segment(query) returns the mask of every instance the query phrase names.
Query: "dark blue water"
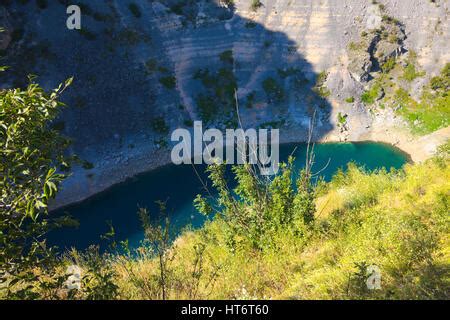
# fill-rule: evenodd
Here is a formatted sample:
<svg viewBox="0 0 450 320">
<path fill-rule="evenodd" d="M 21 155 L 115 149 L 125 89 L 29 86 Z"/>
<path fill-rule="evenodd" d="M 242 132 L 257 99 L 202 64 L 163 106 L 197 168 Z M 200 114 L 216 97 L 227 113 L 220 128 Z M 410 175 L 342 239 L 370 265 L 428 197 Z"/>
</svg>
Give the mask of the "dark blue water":
<svg viewBox="0 0 450 320">
<path fill-rule="evenodd" d="M 49 237 L 49 242 L 63 248 L 73 247 L 83 249 L 93 244 L 107 245 L 101 236 L 110 230 L 107 221 L 111 222 L 115 230 L 115 240 L 120 241 L 128 239 L 131 247 L 137 246 L 143 238 L 143 231 L 137 215 L 138 206 L 148 208 L 152 216 L 158 216 L 158 207 L 154 202 L 159 200 L 167 201 L 167 206 L 172 226 L 178 231 L 187 226 L 198 228 L 204 223 L 204 217 L 193 208 L 193 200 L 198 193 L 205 194 L 200 181 L 191 165 L 169 165 L 138 176 L 114 187 L 82 203 L 58 211 L 51 214 L 68 213 L 78 220 L 81 225 L 77 228 L 66 228 L 52 232 Z M 345 169 L 349 162 L 354 162 L 370 170 L 381 168 L 401 168 L 407 161 L 407 157 L 398 150 L 387 145 L 375 143 L 335 143 L 315 145 L 315 169 L 320 170 L 328 163 L 326 168 L 321 174 L 325 180 L 329 181 L 339 168 Z M 296 169 L 301 169 L 305 162 L 306 145 L 302 144 L 288 144 L 280 146 L 280 160 L 284 161 L 294 152 Z M 204 181 L 208 181 L 204 173 L 205 166 L 195 166 Z"/>
</svg>

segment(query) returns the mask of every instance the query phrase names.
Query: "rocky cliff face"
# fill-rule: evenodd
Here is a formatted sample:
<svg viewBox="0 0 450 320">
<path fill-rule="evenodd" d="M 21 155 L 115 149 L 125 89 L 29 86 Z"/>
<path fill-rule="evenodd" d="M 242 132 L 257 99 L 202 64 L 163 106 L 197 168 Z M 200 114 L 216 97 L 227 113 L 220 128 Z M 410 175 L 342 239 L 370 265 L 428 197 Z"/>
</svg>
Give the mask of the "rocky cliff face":
<svg viewBox="0 0 450 320">
<path fill-rule="evenodd" d="M 279 127 L 283 141 L 304 141 L 311 116 L 317 113 L 315 140 L 359 140 L 368 138 L 381 127 L 402 127 L 403 120 L 395 116 L 391 110 L 370 110 L 359 98 L 381 67 L 392 57 L 401 57 L 413 50 L 417 56 L 417 64 L 427 74 L 411 84 L 416 92 L 449 61 L 448 1 L 400 0 L 367 1 L 355 0 L 262 0 L 259 5 L 251 5 L 255 1 L 172 0 L 150 1 L 79 1 L 82 13 L 82 31 L 66 29 L 66 9 L 68 1 L 35 1 L 5 1 L 1 21 L 8 17 L 7 32 L 0 41 L 13 72 L 3 76 L 3 86 L 22 84 L 27 73 L 37 73 L 39 82 L 49 89 L 73 74 L 75 82 L 64 98 L 69 106 L 57 126 L 74 139 L 73 150 L 82 157 L 94 163 L 95 168 L 90 171 L 75 167 L 75 174 L 66 189 L 71 190 L 62 202 L 81 199 L 129 176 L 167 161 L 167 146 L 170 130 L 180 127 L 190 127 L 194 120 L 202 120 L 210 125 L 223 128 L 236 125 L 236 109 L 245 127 Z M 7 41 L 5 37 L 11 34 L 13 41 Z M 238 103 L 233 99 L 236 90 Z"/>
</svg>

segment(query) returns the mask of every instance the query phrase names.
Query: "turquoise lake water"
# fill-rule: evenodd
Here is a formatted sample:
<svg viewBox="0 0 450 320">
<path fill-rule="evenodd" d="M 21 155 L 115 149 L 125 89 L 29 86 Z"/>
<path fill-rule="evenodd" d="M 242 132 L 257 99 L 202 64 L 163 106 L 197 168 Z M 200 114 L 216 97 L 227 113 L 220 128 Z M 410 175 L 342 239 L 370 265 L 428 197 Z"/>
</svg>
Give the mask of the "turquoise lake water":
<svg viewBox="0 0 450 320">
<path fill-rule="evenodd" d="M 75 247 L 82 250 L 90 245 L 97 244 L 104 248 L 108 244 L 100 237 L 111 229 L 108 225 L 109 220 L 115 230 L 115 240 L 120 241 L 128 239 L 131 247 L 137 246 L 143 238 L 143 232 L 137 214 L 138 206 L 148 208 L 152 215 L 158 216 L 158 207 L 154 202 L 159 200 L 166 201 L 172 227 L 178 231 L 187 226 L 198 228 L 204 223 L 204 217 L 196 211 L 193 205 L 193 200 L 197 194 L 205 194 L 200 181 L 191 165 L 169 165 L 161 168 L 138 176 L 118 185 L 79 204 L 62 209 L 51 214 L 68 213 L 78 220 L 81 225 L 77 228 L 66 228 L 52 232 L 49 237 L 49 242 L 63 248 Z M 315 145 L 315 151 L 316 155 L 314 168 L 318 171 L 329 163 L 321 175 L 325 180 L 329 181 L 339 168 L 346 169 L 348 162 L 354 162 L 370 170 L 381 168 L 401 168 L 408 160 L 406 155 L 393 147 L 384 144 L 374 143 L 331 143 Z M 306 144 L 287 144 L 280 146 L 280 160 L 285 161 L 291 153 L 296 157 L 295 168 L 300 170 L 305 163 Z M 206 166 L 195 166 L 205 182 L 207 180 L 204 171 Z"/>
</svg>

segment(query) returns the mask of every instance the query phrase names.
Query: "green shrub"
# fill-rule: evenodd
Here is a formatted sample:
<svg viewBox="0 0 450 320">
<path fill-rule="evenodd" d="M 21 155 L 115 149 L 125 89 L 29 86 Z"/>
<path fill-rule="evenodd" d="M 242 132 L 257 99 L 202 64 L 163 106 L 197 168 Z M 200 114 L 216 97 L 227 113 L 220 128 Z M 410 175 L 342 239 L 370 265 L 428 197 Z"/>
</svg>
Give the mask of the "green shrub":
<svg viewBox="0 0 450 320">
<path fill-rule="evenodd" d="M 229 65 L 222 67 L 216 73 L 211 72 L 207 69 L 200 69 L 195 72 L 193 79 L 200 80 L 204 88 L 204 92 L 198 94 L 196 101 L 203 121 L 208 122 L 215 120 L 222 120 L 234 122 L 235 112 L 235 91 L 237 87 L 237 82 L 232 67 Z M 229 57 L 229 53 L 225 54 Z"/>
<path fill-rule="evenodd" d="M 284 90 L 278 83 L 274 78 L 270 77 L 263 81 L 262 86 L 268 98 L 269 102 L 281 102 L 285 99 L 285 94 Z"/>
<path fill-rule="evenodd" d="M 51 129 L 51 124 L 58 116 L 63 105 L 59 100 L 62 93 L 72 83 L 70 78 L 65 84 L 61 84 L 58 88 L 48 93 L 35 83 L 30 83 L 25 90 L 17 89 L 4 89 L 0 91 L 0 172 L 0 187 L 2 191 L 0 195 L 0 244 L 0 299 L 35 299 L 39 297 L 37 290 L 45 285 L 43 279 L 53 272 L 56 261 L 53 248 L 45 243 L 46 233 L 51 229 L 65 224 L 65 217 L 57 219 L 47 215 L 49 201 L 54 198 L 59 187 L 66 175 L 60 173 L 70 166 L 70 158 L 66 156 L 69 141 L 60 135 L 59 131 Z M 36 268 L 43 267 L 42 276 L 36 275 Z"/>
<path fill-rule="evenodd" d="M 89 170 L 93 169 L 94 168 L 94 164 L 88 161 L 83 161 L 82 166 L 84 169 Z"/>
<path fill-rule="evenodd" d="M 372 86 L 369 90 L 364 92 L 361 97 L 361 101 L 366 104 L 369 105 L 373 104 L 380 95 L 381 94 L 381 90 L 383 90 L 381 86 L 377 81 L 376 83 L 372 85 Z"/>
<path fill-rule="evenodd" d="M 325 83 L 327 79 L 328 75 L 329 74 L 325 71 L 323 71 L 317 75 L 315 86 L 313 87 L 313 91 L 319 96 L 323 98 L 327 98 L 331 93 L 327 87 L 326 89 Z"/>
<path fill-rule="evenodd" d="M 382 71 L 387 74 L 388 73 L 393 69 L 394 69 L 396 65 L 396 61 L 395 57 L 390 57 L 381 67 Z"/>
<path fill-rule="evenodd" d="M 404 70 L 404 72 L 402 76 L 402 78 L 409 82 L 410 82 L 414 80 L 419 77 L 421 77 L 425 75 L 425 72 L 418 72 L 416 69 L 415 65 L 411 63 L 408 63 Z"/>
<path fill-rule="evenodd" d="M 346 114 L 343 115 L 340 111 L 337 116 L 338 123 L 340 126 L 344 126 L 347 122 L 347 119 L 348 115 Z"/>
<path fill-rule="evenodd" d="M 145 66 L 148 73 L 153 73 L 158 70 L 158 63 L 156 59 L 152 58 L 150 59 L 149 59 L 145 62 Z"/>
<path fill-rule="evenodd" d="M 260 0 L 252 0 L 250 5 L 250 9 L 255 12 L 261 7 L 263 6 L 263 5 Z"/>
<path fill-rule="evenodd" d="M 354 97 L 349 97 L 344 100 L 348 103 L 354 103 L 355 100 Z"/>
<path fill-rule="evenodd" d="M 273 233 L 282 229 L 286 232 L 288 228 L 293 228 L 294 233 L 300 225 L 302 230 L 313 223 L 315 208 L 314 202 L 315 194 L 310 179 L 311 177 L 307 171 L 302 171 L 297 180 L 293 180 L 292 171 L 293 158 L 287 163 L 280 166 L 281 172 L 270 182 L 264 182 L 252 171 L 250 165 L 234 166 L 233 171 L 237 184 L 232 192 L 225 177 L 225 165 L 213 165 L 208 168 L 209 177 L 218 194 L 217 202 L 222 208 L 220 218 L 225 224 L 228 246 L 231 251 L 248 247 L 260 250 L 270 247 Z M 200 195 L 195 200 L 196 208 L 204 215 L 209 216 L 215 212 L 211 209 L 217 206 Z M 296 183 L 297 191 L 293 188 Z M 238 195 L 237 199 L 234 194 Z"/>
<path fill-rule="evenodd" d="M 165 121 L 164 117 L 157 117 L 153 119 L 151 125 L 154 131 L 161 134 L 166 134 L 168 133 L 170 128 L 168 126 Z"/>
<path fill-rule="evenodd" d="M 443 69 L 442 70 L 440 76 L 433 77 L 431 80 L 430 85 L 433 90 L 440 91 L 448 91 L 450 87 L 450 63 L 447 63 Z"/>
<path fill-rule="evenodd" d="M 163 77 L 159 79 L 159 81 L 162 85 L 168 89 L 175 89 L 176 85 L 176 78 L 173 76 L 166 76 L 168 77 Z"/>
<path fill-rule="evenodd" d="M 184 122 L 183 122 L 185 126 L 189 127 L 193 127 L 193 123 L 194 124 L 192 120 L 190 119 L 186 119 L 188 120 L 184 120 Z"/>
<path fill-rule="evenodd" d="M 362 42 L 350 42 L 348 46 L 348 49 L 352 51 L 354 51 L 365 50 L 367 47 L 365 43 L 361 41 Z"/>
</svg>

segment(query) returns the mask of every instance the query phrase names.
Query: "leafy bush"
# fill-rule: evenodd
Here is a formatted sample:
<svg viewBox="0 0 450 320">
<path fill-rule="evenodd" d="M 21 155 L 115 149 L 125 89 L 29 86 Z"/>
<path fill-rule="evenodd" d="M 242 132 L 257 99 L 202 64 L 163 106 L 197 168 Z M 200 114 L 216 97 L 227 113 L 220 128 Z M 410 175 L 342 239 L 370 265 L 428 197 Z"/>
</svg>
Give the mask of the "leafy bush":
<svg viewBox="0 0 450 320">
<path fill-rule="evenodd" d="M 348 115 L 346 114 L 343 115 L 340 111 L 337 116 L 337 120 L 339 125 L 342 126 L 343 126 L 347 123 L 347 119 Z"/>
<path fill-rule="evenodd" d="M 164 118 L 165 117 L 157 117 L 153 119 L 151 124 L 154 131 L 161 134 L 167 134 L 169 131 L 169 127 L 168 127 Z"/>
<path fill-rule="evenodd" d="M 304 232 L 304 228 L 312 223 L 314 219 L 314 192 L 310 179 L 310 173 L 306 171 L 302 172 L 295 182 L 292 177 L 292 167 L 293 159 L 290 159 L 289 163 L 281 165 L 281 172 L 269 183 L 257 176 L 250 165 L 232 167 L 237 184 L 232 193 L 225 178 L 225 168 L 223 164 L 213 165 L 208 168 L 209 177 L 218 194 L 217 203 L 211 203 L 201 196 L 196 197 L 195 203 L 198 210 L 206 216 L 216 213 L 216 218 L 221 220 L 226 226 L 227 242 L 231 250 L 236 250 L 242 246 L 263 249 L 271 244 L 273 233 L 281 229 L 293 228 L 293 232 Z M 217 214 L 213 209 L 217 207 L 222 208 Z M 292 187 L 297 184 L 297 193 Z"/>
<path fill-rule="evenodd" d="M 64 176 L 57 171 L 67 167 L 69 159 L 63 155 L 70 142 L 50 127 L 51 123 L 56 119 L 63 104 L 57 100 L 70 83 L 70 79 L 49 94 L 32 81 L 25 90 L 15 89 L 5 89 L 0 91 L 0 152 L 2 161 L 0 163 L 0 188 L 2 192 L 0 198 L 0 277 L 2 296 L 9 298 L 35 298 L 35 287 L 40 285 L 40 278 L 31 270 L 40 264 L 47 265 L 50 271 L 55 262 L 52 248 L 45 246 L 45 235 L 49 229 L 63 223 L 63 219 L 52 219 L 47 216 L 49 199 L 53 199 Z"/>
</svg>

